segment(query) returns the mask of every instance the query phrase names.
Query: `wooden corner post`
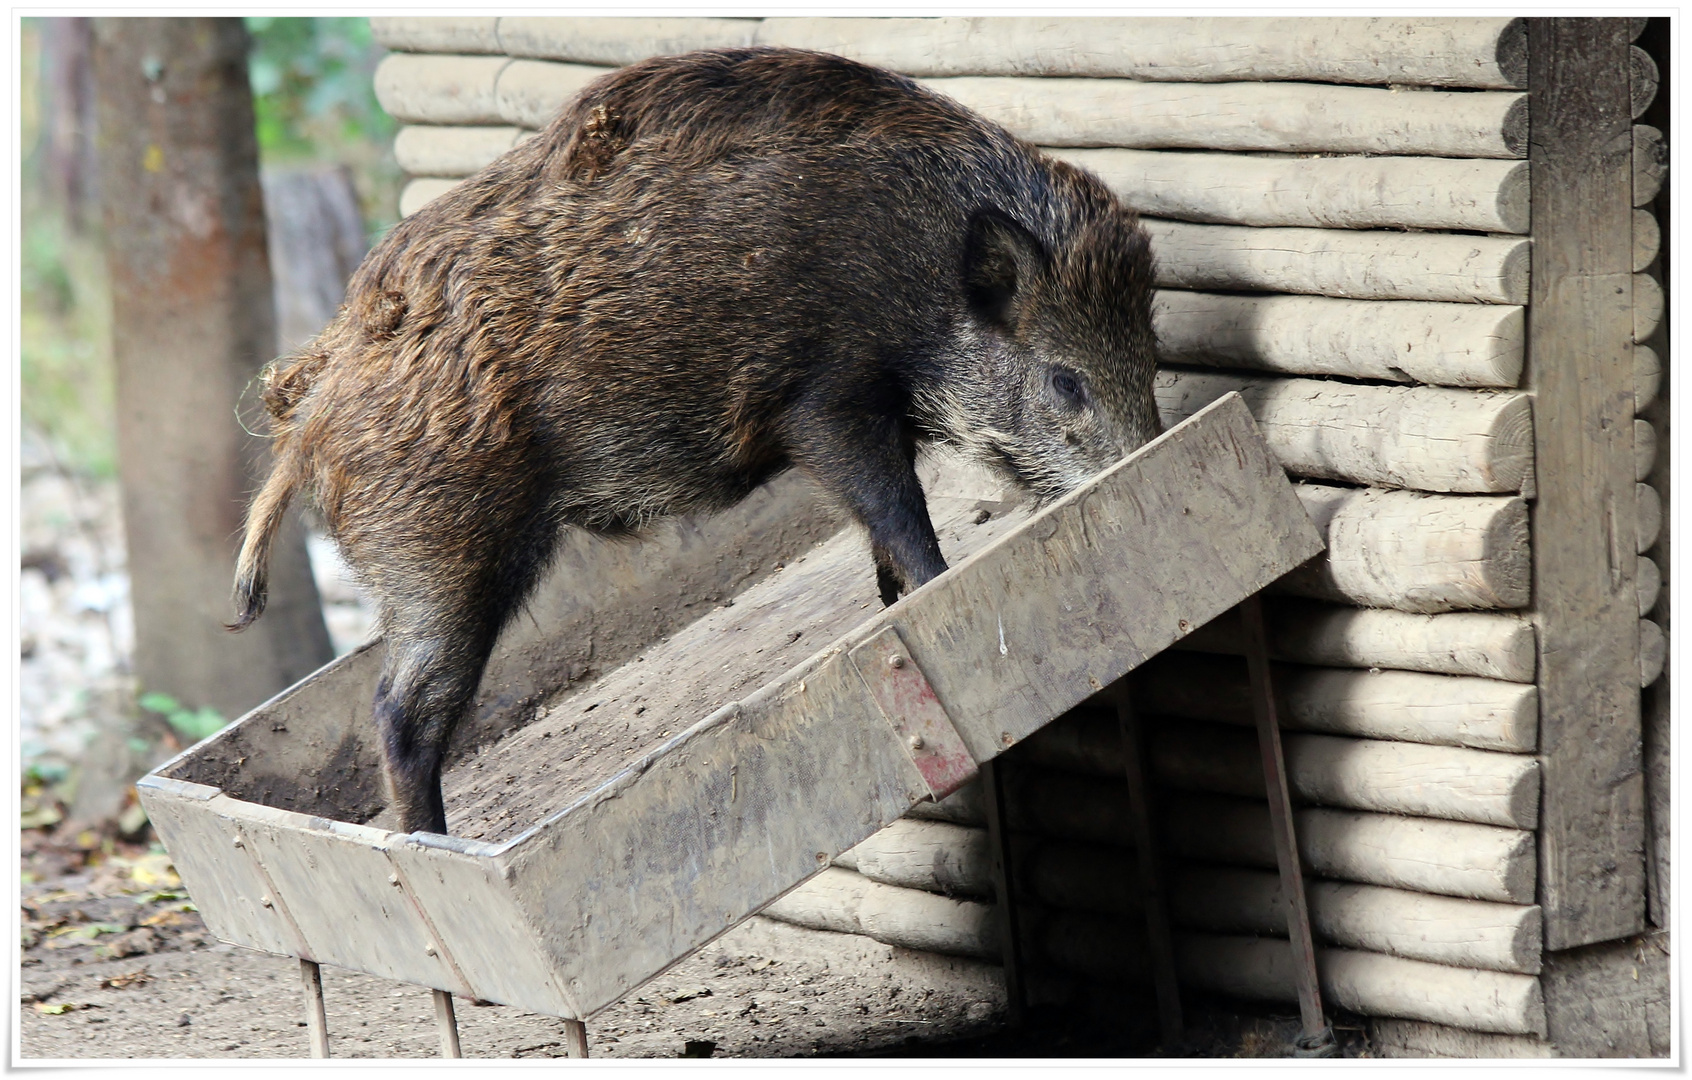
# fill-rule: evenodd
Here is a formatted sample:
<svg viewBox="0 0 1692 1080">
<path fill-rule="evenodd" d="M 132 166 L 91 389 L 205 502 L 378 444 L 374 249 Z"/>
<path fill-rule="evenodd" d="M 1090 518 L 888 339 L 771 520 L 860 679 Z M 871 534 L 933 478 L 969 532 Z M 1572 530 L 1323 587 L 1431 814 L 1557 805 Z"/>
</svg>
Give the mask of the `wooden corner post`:
<svg viewBox="0 0 1692 1080">
<path fill-rule="evenodd" d="M 1536 500 L 1532 510 L 1533 605 L 1539 645 L 1540 757 L 1543 768 L 1539 881 L 1546 949 L 1559 950 L 1637 933 L 1645 923 L 1644 806 L 1641 743 L 1633 414 L 1632 139 L 1629 76 L 1630 21 L 1619 18 L 1535 18 L 1529 24 L 1529 66 L 1532 251 L 1526 380 L 1535 397 Z"/>
</svg>

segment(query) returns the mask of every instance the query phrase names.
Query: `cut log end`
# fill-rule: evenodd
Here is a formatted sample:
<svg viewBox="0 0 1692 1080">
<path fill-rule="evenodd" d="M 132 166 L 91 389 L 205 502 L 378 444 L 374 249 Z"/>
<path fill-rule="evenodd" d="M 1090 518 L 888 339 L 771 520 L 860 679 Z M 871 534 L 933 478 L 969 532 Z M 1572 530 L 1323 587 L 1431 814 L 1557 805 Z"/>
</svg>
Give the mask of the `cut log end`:
<svg viewBox="0 0 1692 1080">
<path fill-rule="evenodd" d="M 1662 500 L 1655 488 L 1643 483 L 1635 483 L 1636 523 L 1636 554 L 1643 554 L 1655 544 L 1660 533 L 1662 522 Z"/>
<path fill-rule="evenodd" d="M 1646 209 L 1635 209 L 1633 213 L 1632 237 L 1633 241 L 1633 272 L 1640 273 L 1646 271 L 1657 258 L 1661 247 L 1661 230 L 1655 214 Z"/>
<path fill-rule="evenodd" d="M 1629 50 L 1629 87 L 1631 111 L 1631 118 L 1638 119 L 1650 106 L 1656 97 L 1659 86 L 1659 69 L 1652 57 L 1643 49 L 1633 44 Z"/>
<path fill-rule="evenodd" d="M 1660 593 L 1662 581 L 1660 569 L 1655 561 L 1645 556 L 1639 556 L 1636 575 L 1636 584 L 1639 614 L 1642 618 L 1646 617 L 1655 606 Z"/>
<path fill-rule="evenodd" d="M 1527 88 L 1528 53 L 1526 20 L 1518 17 L 1510 20 L 1498 36 L 1495 53 L 1495 61 L 1502 77 L 1509 87 L 1523 89 Z"/>
<path fill-rule="evenodd" d="M 1634 405 L 1636 413 L 1642 412 L 1655 401 L 1660 388 L 1662 377 L 1662 366 L 1660 357 L 1653 348 L 1636 344 L 1634 348 L 1634 386 L 1635 398 Z"/>
<path fill-rule="evenodd" d="M 1665 308 L 1665 298 L 1662 286 L 1653 275 L 1646 273 L 1637 273 L 1632 276 L 1633 284 L 1633 339 L 1637 344 L 1650 340 L 1661 324 Z"/>
<path fill-rule="evenodd" d="M 1666 634 L 1658 624 L 1650 620 L 1642 619 L 1639 624 L 1640 638 L 1639 654 L 1640 658 L 1640 688 L 1648 687 L 1661 676 L 1666 662 L 1667 648 Z"/>
</svg>

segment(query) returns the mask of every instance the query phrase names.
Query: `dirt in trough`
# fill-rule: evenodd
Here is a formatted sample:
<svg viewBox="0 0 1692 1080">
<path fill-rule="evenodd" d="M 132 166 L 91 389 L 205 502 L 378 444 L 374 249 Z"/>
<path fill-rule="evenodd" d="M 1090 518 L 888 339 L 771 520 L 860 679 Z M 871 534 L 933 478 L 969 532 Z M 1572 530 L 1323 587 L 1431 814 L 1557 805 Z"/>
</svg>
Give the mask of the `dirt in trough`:
<svg viewBox="0 0 1692 1080">
<path fill-rule="evenodd" d="M 494 842 L 505 841 L 606 784 L 647 751 L 811 657 L 881 609 L 866 541 L 857 530 L 845 530 L 602 678 L 573 692 L 532 722 L 449 769 L 442 780 L 451 834 Z M 928 500 L 943 551 L 954 566 L 1024 520 L 1025 513 L 1005 512 L 996 500 L 939 497 Z"/>
</svg>

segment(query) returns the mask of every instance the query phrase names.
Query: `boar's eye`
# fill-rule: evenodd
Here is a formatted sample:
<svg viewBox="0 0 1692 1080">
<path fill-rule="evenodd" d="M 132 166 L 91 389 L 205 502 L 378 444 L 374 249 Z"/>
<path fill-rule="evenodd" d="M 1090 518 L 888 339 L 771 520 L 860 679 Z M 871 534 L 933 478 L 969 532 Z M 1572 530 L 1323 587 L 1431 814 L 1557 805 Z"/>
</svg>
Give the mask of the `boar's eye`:
<svg viewBox="0 0 1692 1080">
<path fill-rule="evenodd" d="M 1060 399 L 1069 406 L 1078 408 L 1086 404 L 1087 396 L 1081 376 L 1072 370 L 1061 367 L 1053 367 L 1051 371 L 1051 384 Z"/>
</svg>

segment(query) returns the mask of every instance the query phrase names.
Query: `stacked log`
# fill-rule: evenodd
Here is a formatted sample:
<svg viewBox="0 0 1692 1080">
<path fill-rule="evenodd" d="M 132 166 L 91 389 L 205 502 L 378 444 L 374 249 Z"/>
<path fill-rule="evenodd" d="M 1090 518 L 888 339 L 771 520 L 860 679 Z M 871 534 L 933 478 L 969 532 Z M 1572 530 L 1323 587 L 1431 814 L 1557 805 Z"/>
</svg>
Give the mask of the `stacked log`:
<svg viewBox="0 0 1692 1080">
<path fill-rule="evenodd" d="M 1544 1031 L 1536 877 L 1538 702 L 1528 505 L 1535 496 L 1533 397 L 1521 391 L 1531 225 L 1524 22 L 1507 18 L 821 19 L 467 17 L 372 19 L 379 40 L 395 50 L 376 75 L 381 102 L 403 123 L 395 153 L 412 178 L 401 201 L 407 214 L 532 134 L 589 80 L 645 56 L 703 47 L 781 43 L 824 49 L 903 71 L 1101 178 L 1144 217 L 1159 262 L 1154 319 L 1164 356 L 1156 396 L 1168 424 L 1228 392 L 1241 393 L 1328 542 L 1327 553 L 1285 579 L 1267 600 L 1269 641 L 1325 994 L 1363 1015 L 1536 1040 Z M 1292 983 L 1237 626 L 1224 615 L 1133 676 L 1162 814 L 1181 981 L 1219 994 L 1292 1001 Z M 1006 757 L 1008 856 L 1024 961 L 1091 979 L 1146 968 L 1115 715 L 1081 709 Z M 771 907 L 766 914 L 824 932 L 861 933 L 891 944 L 990 959 L 1001 953 L 982 798 L 973 785 L 869 840 Z M 1660 229 L 1650 207 L 1667 173 L 1663 132 L 1632 127 L 1634 406 L 1644 414 L 1662 385 Z M 1617 549 L 1637 561 L 1642 686 L 1659 677 L 1666 647 L 1656 621 L 1663 569 L 1649 554 L 1661 531 L 1662 501 L 1648 479 L 1660 434 L 1644 415 L 1633 426 L 1639 498 Z M 1657 89 L 1656 66 L 1636 48 L 1631 80 L 1635 121 Z"/>
</svg>

